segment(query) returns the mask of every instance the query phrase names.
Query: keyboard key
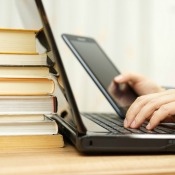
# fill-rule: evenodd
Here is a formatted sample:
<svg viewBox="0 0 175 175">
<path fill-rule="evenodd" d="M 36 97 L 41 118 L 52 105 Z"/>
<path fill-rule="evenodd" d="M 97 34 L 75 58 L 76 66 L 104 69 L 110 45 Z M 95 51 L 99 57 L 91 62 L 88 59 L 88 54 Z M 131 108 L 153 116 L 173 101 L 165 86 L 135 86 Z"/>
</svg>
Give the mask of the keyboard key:
<svg viewBox="0 0 175 175">
<path fill-rule="evenodd" d="M 156 134 L 156 132 L 152 130 L 147 130 L 145 127 L 141 126 L 140 129 L 142 131 L 145 133 L 150 134 Z"/>
<path fill-rule="evenodd" d="M 175 133 L 175 130 L 170 129 L 162 126 L 157 126 L 156 128 L 166 132 L 167 133 L 172 134 L 170 133 Z"/>
<path fill-rule="evenodd" d="M 156 126 L 158 127 L 154 128 L 153 132 L 154 131 L 157 133 L 164 134 L 173 133 L 173 130 L 160 126 Z M 148 123 L 149 122 L 145 123 L 141 126 L 143 126 L 146 127 Z"/>
<path fill-rule="evenodd" d="M 128 128 L 127 129 L 133 133 L 139 134 L 143 134 L 144 132 L 138 129 Z"/>
<path fill-rule="evenodd" d="M 167 132 L 157 128 L 156 128 L 152 131 L 154 131 L 161 134 L 167 134 Z"/>
</svg>

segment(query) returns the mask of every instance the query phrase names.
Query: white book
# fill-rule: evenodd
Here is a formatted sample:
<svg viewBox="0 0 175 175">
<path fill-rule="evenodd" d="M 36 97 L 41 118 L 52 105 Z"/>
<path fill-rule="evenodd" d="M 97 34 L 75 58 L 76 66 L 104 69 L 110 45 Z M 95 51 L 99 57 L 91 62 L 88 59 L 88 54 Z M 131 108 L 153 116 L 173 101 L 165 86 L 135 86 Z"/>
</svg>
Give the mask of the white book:
<svg viewBox="0 0 175 175">
<path fill-rule="evenodd" d="M 27 121 L 9 122 L 0 122 L 0 136 L 4 136 L 8 135 L 12 136 L 13 135 L 43 135 L 58 134 L 58 126 L 55 120 L 50 119 L 46 117 L 45 118 L 43 121 Z"/>
<path fill-rule="evenodd" d="M 0 96 L 0 115 L 9 114 L 7 115 L 14 114 L 49 114 L 56 113 L 57 111 L 57 98 L 54 96 Z"/>
</svg>

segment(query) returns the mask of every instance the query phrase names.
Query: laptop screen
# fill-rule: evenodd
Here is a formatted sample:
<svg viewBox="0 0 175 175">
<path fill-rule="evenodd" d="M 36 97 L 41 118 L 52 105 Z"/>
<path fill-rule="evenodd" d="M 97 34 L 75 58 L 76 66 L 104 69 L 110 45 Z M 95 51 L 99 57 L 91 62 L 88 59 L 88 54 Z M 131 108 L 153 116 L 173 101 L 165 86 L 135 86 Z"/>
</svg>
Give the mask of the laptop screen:
<svg viewBox="0 0 175 175">
<path fill-rule="evenodd" d="M 126 84 L 118 84 L 114 82 L 114 77 L 120 74 L 119 70 L 118 70 L 95 40 L 92 38 L 80 36 L 73 35 L 63 34 L 63 38 L 66 43 L 72 51 L 89 75 L 93 80 L 96 84 L 99 89 L 104 95 L 108 101 L 120 117 L 124 118 L 127 111 L 130 106 L 137 97 L 137 95 L 129 85 L 125 83 Z M 90 97 L 94 98 L 93 97 L 92 92 Z M 77 61 L 75 58 L 74 59 Z"/>
</svg>

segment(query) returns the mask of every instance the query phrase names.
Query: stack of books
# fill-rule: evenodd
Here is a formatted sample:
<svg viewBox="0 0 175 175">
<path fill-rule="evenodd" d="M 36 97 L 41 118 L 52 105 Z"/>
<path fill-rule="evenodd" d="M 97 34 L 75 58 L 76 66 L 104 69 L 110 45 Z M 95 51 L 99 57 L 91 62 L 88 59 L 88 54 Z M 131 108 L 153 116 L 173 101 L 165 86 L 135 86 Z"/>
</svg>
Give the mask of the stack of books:
<svg viewBox="0 0 175 175">
<path fill-rule="evenodd" d="M 37 51 L 37 36 L 43 31 L 41 30 L 8 29 L 0 29 L 0 149 L 23 148 L 48 148 L 63 147 L 64 144 L 62 135 L 58 134 L 58 126 L 55 120 L 52 119 L 52 115 L 56 114 L 58 106 L 57 103 L 58 98 L 54 92 L 58 85 L 54 82 L 53 78 L 56 73 L 54 69 L 54 62 L 49 58 L 47 50 L 41 54 Z"/>
</svg>

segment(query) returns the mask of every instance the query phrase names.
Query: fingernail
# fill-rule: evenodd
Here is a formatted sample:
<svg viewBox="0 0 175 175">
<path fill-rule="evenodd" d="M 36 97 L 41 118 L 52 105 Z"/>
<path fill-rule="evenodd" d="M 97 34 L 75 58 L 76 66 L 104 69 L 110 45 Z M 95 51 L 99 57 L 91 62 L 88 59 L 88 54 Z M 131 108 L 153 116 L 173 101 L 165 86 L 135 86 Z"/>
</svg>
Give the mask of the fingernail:
<svg viewBox="0 0 175 175">
<path fill-rule="evenodd" d="M 151 129 L 151 124 L 149 123 L 146 127 L 146 129 L 149 129 L 147 130 Z"/>
<path fill-rule="evenodd" d="M 124 127 L 128 128 L 126 127 L 128 127 L 128 123 L 126 118 L 124 121 Z"/>
<path fill-rule="evenodd" d="M 123 77 L 122 75 L 119 75 L 113 79 L 116 81 L 120 81 Z"/>
<path fill-rule="evenodd" d="M 131 124 L 131 126 L 132 128 L 136 126 L 136 121 L 134 120 Z"/>
</svg>

